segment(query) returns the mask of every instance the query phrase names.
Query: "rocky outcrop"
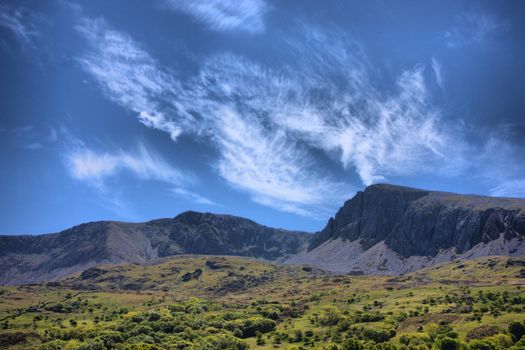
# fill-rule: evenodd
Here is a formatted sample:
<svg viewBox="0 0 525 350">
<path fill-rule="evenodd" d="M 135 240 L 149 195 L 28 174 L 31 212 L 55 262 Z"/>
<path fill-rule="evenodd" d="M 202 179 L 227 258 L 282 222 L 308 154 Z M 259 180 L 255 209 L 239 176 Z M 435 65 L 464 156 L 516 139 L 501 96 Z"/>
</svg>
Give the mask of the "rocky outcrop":
<svg viewBox="0 0 525 350">
<path fill-rule="evenodd" d="M 348 273 L 355 272 L 381 274 L 401 274 L 455 259 L 465 259 L 488 255 L 516 255 L 525 254 L 525 199 L 499 198 L 428 191 L 398 186 L 380 184 L 370 186 L 347 201 L 321 232 L 315 235 L 308 249 L 287 261 L 288 263 L 309 264 L 331 271 Z"/>
<path fill-rule="evenodd" d="M 342 238 L 352 241 L 359 240 L 364 248 L 369 248 L 383 240 L 389 248 L 405 257 L 417 255 L 433 256 L 443 249 L 455 248 L 458 253 L 465 252 L 480 243 L 487 243 L 499 238 L 502 233 L 505 239 L 525 237 L 525 199 L 500 198 L 427 191 L 405 187 L 381 184 L 369 186 L 365 191 L 357 193 L 351 200 L 347 201 L 334 217 L 330 219 L 323 231 L 315 237 L 310 245 L 310 250 L 330 239 Z"/>
</svg>

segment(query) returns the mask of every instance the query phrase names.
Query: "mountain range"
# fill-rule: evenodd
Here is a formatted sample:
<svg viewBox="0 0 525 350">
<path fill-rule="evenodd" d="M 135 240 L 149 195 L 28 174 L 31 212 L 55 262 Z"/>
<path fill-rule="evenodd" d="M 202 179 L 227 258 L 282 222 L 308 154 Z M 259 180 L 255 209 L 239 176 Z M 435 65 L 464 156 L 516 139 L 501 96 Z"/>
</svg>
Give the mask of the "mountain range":
<svg viewBox="0 0 525 350">
<path fill-rule="evenodd" d="M 0 284 L 11 285 L 53 281 L 100 264 L 128 263 L 148 264 L 170 256 L 185 254 L 214 255 L 235 255 L 267 260 L 283 264 L 309 265 L 334 273 L 398 275 L 450 261 L 493 255 L 519 256 L 525 254 L 525 199 L 502 198 L 431 191 L 384 184 L 368 186 L 345 203 L 320 232 L 308 233 L 266 227 L 248 219 L 233 216 L 188 211 L 170 219 L 160 219 L 142 223 L 103 221 L 82 224 L 58 233 L 40 235 L 0 236 Z"/>
</svg>

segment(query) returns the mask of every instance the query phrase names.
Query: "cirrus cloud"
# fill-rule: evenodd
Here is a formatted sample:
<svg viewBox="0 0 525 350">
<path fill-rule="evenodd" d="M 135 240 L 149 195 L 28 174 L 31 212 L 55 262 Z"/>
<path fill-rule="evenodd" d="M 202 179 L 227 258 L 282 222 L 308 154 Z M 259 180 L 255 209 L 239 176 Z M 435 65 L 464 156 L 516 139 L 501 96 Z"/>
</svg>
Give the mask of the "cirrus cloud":
<svg viewBox="0 0 525 350">
<path fill-rule="evenodd" d="M 437 68 L 417 65 L 400 72 L 393 87 L 385 91 L 378 86 L 376 73 L 357 44 L 337 32 L 328 34 L 316 28 L 303 28 L 300 34 L 309 40 L 283 39 L 296 63 L 293 67 L 285 62 L 270 67 L 230 53 L 212 55 L 199 62 L 201 68 L 197 75 L 183 79 L 174 71 L 162 66 L 152 58 L 142 46 L 125 34 L 113 30 L 102 20 L 86 20 L 79 29 L 92 47 L 78 58 L 84 69 L 98 81 L 107 97 L 137 114 L 138 119 L 146 125 L 169 133 L 174 140 L 183 133 L 208 140 L 218 150 L 218 156 L 211 165 L 230 186 L 249 195 L 253 201 L 279 210 L 305 215 L 333 210 L 337 204 L 356 189 L 345 181 L 334 178 L 327 169 L 318 166 L 320 157 L 331 164 L 356 173 L 365 185 L 385 181 L 390 177 L 430 174 L 456 176 L 473 165 L 468 156 L 472 149 L 466 140 L 467 131 L 459 121 L 453 124 L 443 119 L 441 110 L 432 104 L 425 77 L 425 71 Z"/>
<path fill-rule="evenodd" d="M 203 1 L 181 0 L 165 0 L 164 3 L 169 8 L 173 10 L 188 14 L 197 20 L 205 24 L 209 29 L 217 31 L 231 31 L 238 30 L 250 33 L 259 33 L 264 31 L 265 27 L 263 18 L 265 14 L 269 9 L 269 5 L 263 0 L 213 0 Z"/>
</svg>

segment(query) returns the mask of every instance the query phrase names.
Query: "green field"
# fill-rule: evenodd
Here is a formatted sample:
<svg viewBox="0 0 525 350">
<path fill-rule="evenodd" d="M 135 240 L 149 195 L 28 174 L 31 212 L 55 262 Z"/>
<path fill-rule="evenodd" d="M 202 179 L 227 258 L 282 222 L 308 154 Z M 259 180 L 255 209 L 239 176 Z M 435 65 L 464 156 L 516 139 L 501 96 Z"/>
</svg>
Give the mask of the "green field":
<svg viewBox="0 0 525 350">
<path fill-rule="evenodd" d="M 283 266 L 237 257 L 182 256 L 153 265 L 124 265 L 102 266 L 55 283 L 14 287 L 0 287 L 0 349 L 331 349 L 525 349 L 525 338 L 518 340 L 525 331 L 525 258 L 490 257 L 464 262 L 456 262 L 397 277 L 385 276 L 334 276 L 311 267 Z"/>
</svg>

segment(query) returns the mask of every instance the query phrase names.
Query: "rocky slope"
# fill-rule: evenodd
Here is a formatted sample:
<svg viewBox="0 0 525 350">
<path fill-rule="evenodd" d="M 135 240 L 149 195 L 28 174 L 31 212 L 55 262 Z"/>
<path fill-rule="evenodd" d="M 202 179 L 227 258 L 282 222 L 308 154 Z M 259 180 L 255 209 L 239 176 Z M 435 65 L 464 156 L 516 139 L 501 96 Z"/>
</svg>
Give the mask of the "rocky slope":
<svg viewBox="0 0 525 350">
<path fill-rule="evenodd" d="M 465 259 L 489 255 L 525 255 L 525 200 L 521 199 L 503 198 L 435 192 L 390 185 L 371 185 L 345 203 L 323 230 L 314 237 L 309 247 L 286 262 L 297 264 L 309 264 L 335 272 L 356 273 L 400 274 L 456 259 Z"/>
<path fill-rule="evenodd" d="M 179 254 L 202 254 L 247 256 L 271 260 L 282 259 L 298 252 L 306 246 L 311 235 L 304 233 L 271 228 L 260 225 L 250 220 L 233 216 L 191 212 L 185 212 L 172 219 L 161 219 L 143 223 L 105 222 L 96 222 L 79 225 L 59 233 L 36 236 L 0 236 L 0 284 L 16 284 L 55 280 L 74 272 L 78 272 L 102 263 L 115 263 L 126 262 L 143 264 L 159 258 Z"/>
</svg>

